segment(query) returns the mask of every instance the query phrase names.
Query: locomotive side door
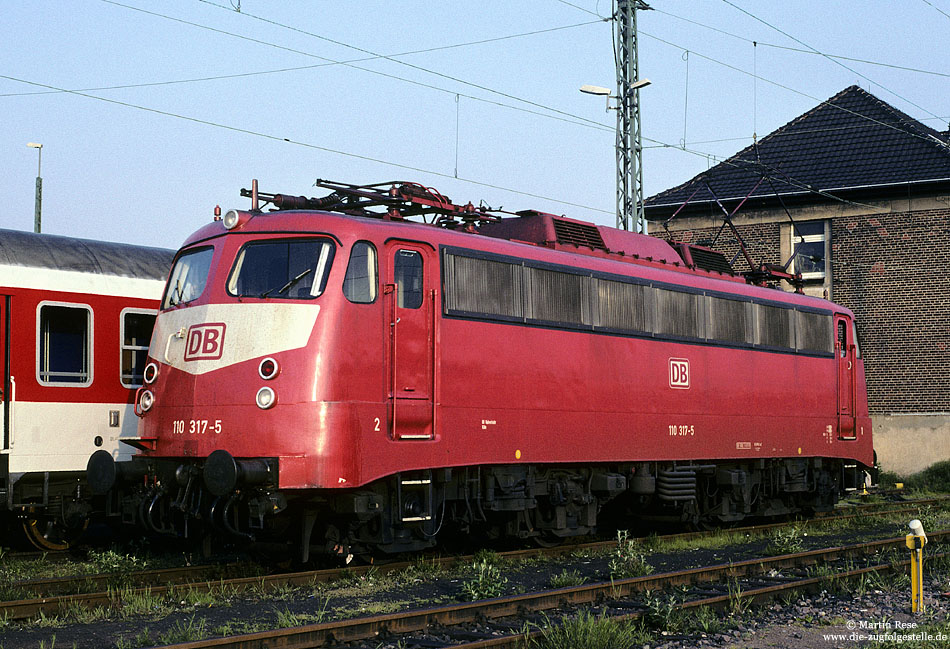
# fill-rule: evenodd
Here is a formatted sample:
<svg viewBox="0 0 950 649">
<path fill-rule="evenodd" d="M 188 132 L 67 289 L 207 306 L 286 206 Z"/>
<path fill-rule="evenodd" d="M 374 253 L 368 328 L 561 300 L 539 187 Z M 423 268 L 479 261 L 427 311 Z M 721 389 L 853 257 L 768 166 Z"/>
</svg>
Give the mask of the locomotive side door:
<svg viewBox="0 0 950 649">
<path fill-rule="evenodd" d="M 9 449 L 10 445 L 11 431 L 12 388 L 10 330 L 12 321 L 10 311 L 12 299 L 10 295 L 0 295 L 0 367 L 2 367 L 2 380 L 0 380 L 0 401 L 2 405 L 0 413 L 2 430 L 2 449 Z"/>
<path fill-rule="evenodd" d="M 835 316 L 835 355 L 837 366 L 838 402 L 838 439 L 855 439 L 855 398 L 856 360 L 856 346 L 853 339 L 854 333 L 853 328 L 848 318 L 841 316 Z"/>
<path fill-rule="evenodd" d="M 434 358 L 435 278 L 439 271 L 428 247 L 408 242 L 390 242 L 387 248 L 386 284 L 384 290 L 386 301 L 386 317 L 389 333 L 389 362 L 390 436 L 395 440 L 430 439 L 434 437 L 433 385 L 434 375 Z"/>
</svg>

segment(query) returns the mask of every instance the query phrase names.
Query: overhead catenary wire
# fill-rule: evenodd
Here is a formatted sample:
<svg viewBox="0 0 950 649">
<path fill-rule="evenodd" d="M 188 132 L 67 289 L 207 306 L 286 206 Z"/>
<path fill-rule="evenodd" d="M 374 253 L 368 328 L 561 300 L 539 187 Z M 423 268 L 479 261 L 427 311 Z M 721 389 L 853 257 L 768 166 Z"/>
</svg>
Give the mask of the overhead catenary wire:
<svg viewBox="0 0 950 649">
<path fill-rule="evenodd" d="M 472 95 L 463 94 L 447 89 L 339 61 L 286 47 L 212 27 L 128 5 L 112 0 L 99 0 L 106 3 L 199 28 L 268 46 L 290 51 L 326 61 L 332 64 L 348 65 L 353 68 L 453 95 L 459 94 L 463 97 L 481 102 L 500 106 L 570 123 L 580 120 L 581 124 L 597 130 L 613 132 L 615 128 L 593 120 L 561 111 L 532 101 L 510 96 L 520 101 L 541 107 L 564 116 L 536 112 L 528 109 L 486 99 Z M 757 79 L 818 102 L 823 101 L 819 98 L 767 78 L 756 76 Z M 842 107 L 831 104 L 835 107 L 877 123 L 925 140 L 924 137 L 893 125 L 886 124 Z M 709 56 L 689 50 L 704 59 L 745 75 L 751 74 L 747 71 Z M 686 52 L 685 47 L 640 30 L 643 35 Z M 197 0 L 218 8 L 227 9 L 227 7 L 205 0 Z M 278 26 L 293 30 L 297 29 L 264 19 L 260 19 Z M 669 146 L 666 142 L 651 140 L 665 148 Z M 388 58 L 384 55 L 375 55 L 370 58 Z M 258 17 L 244 13 L 241 14 L 254 18 Z M 365 51 L 353 46 L 348 46 L 359 51 Z M 324 38 L 317 35 L 309 34 L 318 38 Z M 710 154 L 702 154 L 708 158 Z M 577 5 L 566 3 L 573 7 Z"/>
<path fill-rule="evenodd" d="M 902 127 L 896 124 L 889 124 L 839 105 L 820 98 L 765 77 L 755 75 L 757 79 L 772 85 L 817 102 L 821 105 L 827 105 L 868 121 L 897 131 L 912 137 L 931 142 L 930 138 Z M 690 49 L 691 54 L 748 76 L 753 76 L 753 73 L 715 58 Z M 683 51 L 687 51 L 685 47 L 641 30 L 642 35 Z M 944 143 L 939 143 L 946 147 Z"/>
<path fill-rule="evenodd" d="M 878 86 L 884 90 L 905 102 L 923 111 L 936 118 L 938 117 L 935 113 L 906 98 L 851 67 L 813 47 L 778 27 L 759 17 L 736 4 L 730 0 L 721 0 L 726 4 L 755 20 L 778 32 L 792 40 L 820 55 L 839 66 Z"/>
<path fill-rule="evenodd" d="M 77 91 L 72 91 L 42 84 L 33 84 L 48 89 L 53 89 L 60 92 L 73 92 L 73 94 L 88 96 L 94 99 L 125 105 L 143 110 L 169 115 L 170 116 L 219 127 L 261 136 L 276 140 L 281 140 L 295 144 L 329 151 L 335 153 L 382 163 L 398 167 L 422 172 L 445 177 L 455 177 L 449 174 L 419 168 L 406 165 L 368 157 L 309 144 L 302 142 L 295 142 L 286 138 L 282 138 L 249 130 L 222 124 L 169 112 L 170 111 L 161 111 L 147 107 L 100 97 L 91 95 Z M 303 55 L 326 59 L 312 54 L 272 44 L 265 41 L 231 33 L 218 29 L 205 26 L 175 18 L 123 4 L 112 0 L 101 0 L 104 2 L 118 6 L 176 21 L 180 23 L 189 24 L 205 29 L 230 36 L 244 39 L 266 45 L 277 47 L 281 49 L 292 51 Z M 533 194 L 478 181 L 459 178 L 460 181 L 469 182 L 473 184 L 495 188 L 520 194 L 548 200 L 605 213 L 611 213 L 606 210 L 601 209 L 535 194 Z M 671 148 L 687 152 L 694 155 L 708 159 L 716 159 L 718 156 L 712 156 L 708 153 L 697 151 L 681 146 L 675 146 L 668 143 L 650 138 L 643 138 L 664 148 Z M 605 125 L 576 116 L 572 116 L 594 125 L 601 130 L 613 130 Z M 429 86 L 410 80 L 406 80 L 390 75 L 386 75 L 418 85 Z M 557 119 L 557 117 L 542 113 L 535 113 L 541 116 Z M 804 96 L 810 96 L 805 93 L 790 88 L 788 89 Z M 454 95 L 461 94 L 443 89 L 435 88 Z M 359 68 L 375 74 L 380 74 L 378 71 Z M 685 51 L 686 49 L 670 42 L 669 44 Z M 487 101 L 478 97 L 469 97 L 478 101 Z M 546 107 L 541 104 L 535 104 L 549 110 L 557 110 Z M 702 55 L 699 55 L 705 58 L 709 58 L 719 63 L 723 63 Z M 800 186 L 803 188 L 808 188 L 803 182 Z M 23 81 L 10 77 L 5 77 L 12 80 Z M 510 108 L 512 107 L 504 104 L 498 104 Z M 526 101 L 519 98 L 514 98 L 520 101 Z M 743 73 L 748 74 L 746 71 L 738 70 Z M 220 6 L 213 3 L 207 3 L 216 6 Z M 765 80 L 771 83 L 776 83 L 769 80 Z M 854 204 L 858 204 L 850 201 L 845 201 Z M 835 198 L 829 194 L 829 198 Z M 33 83 L 28 81 L 24 81 L 26 83 Z M 468 97 L 468 95 L 461 95 Z"/>
<path fill-rule="evenodd" d="M 578 116 L 541 104 L 511 95 L 507 93 L 503 93 L 479 84 L 471 84 L 455 77 L 432 71 L 420 66 L 413 65 L 396 59 L 390 59 L 397 63 L 403 65 L 432 74 L 459 82 L 464 83 L 483 90 L 494 93 L 539 107 L 541 107 L 556 113 L 577 118 Z M 240 15 L 256 19 L 266 23 L 293 31 L 302 34 L 314 37 L 321 40 L 369 54 L 376 55 L 376 53 L 361 47 L 351 45 L 344 42 L 317 34 L 265 18 L 244 12 Z M 845 110 L 855 115 L 869 120 L 876 123 L 894 128 L 906 134 L 921 138 L 927 140 L 926 138 L 905 130 L 887 124 L 861 114 L 827 102 L 810 96 L 802 92 L 792 90 L 797 93 L 810 98 L 823 104 L 827 104 Z M 831 198 L 854 205 L 863 205 L 863 204 L 845 200 L 834 196 L 829 193 L 814 189 L 805 183 L 798 183 L 801 188 L 816 192 L 828 198 Z M 219 8 L 227 10 L 225 6 L 209 0 L 197 0 L 198 2 Z M 671 146 L 660 141 L 645 137 L 643 139 L 659 144 Z M 708 159 L 710 154 L 699 153 L 698 154 Z M 686 147 L 678 147 L 682 150 L 687 151 Z M 114 0 L 104 0 L 103 1 L 111 2 Z M 748 74 L 744 70 L 743 73 Z M 616 47 L 613 49 L 616 51 Z M 728 0 L 723 1 L 728 2 Z"/>
<path fill-rule="evenodd" d="M 294 145 L 398 168 L 450 179 L 454 179 L 473 185 L 509 192 L 515 194 L 539 199 L 607 214 L 613 214 L 613 211 L 573 202 L 462 177 L 457 178 L 452 174 L 331 148 L 316 144 L 195 117 L 114 99 L 99 96 L 84 92 L 62 88 L 48 84 L 7 75 L 0 74 L 0 78 L 37 87 L 41 87 L 112 104 L 221 129 L 278 142 L 283 142 Z"/>
<path fill-rule="evenodd" d="M 950 19 L 950 14 L 949 14 L 938 7 L 928 0 L 922 0 L 923 2 L 943 15 L 949 19 Z"/>
<path fill-rule="evenodd" d="M 742 41 L 750 44 L 755 43 L 759 46 L 824 57 L 888 68 L 941 77 L 950 77 L 950 73 L 907 66 L 836 54 L 823 53 L 812 49 L 806 49 L 776 44 L 750 38 L 667 11 L 653 7 L 656 12 Z"/>
<path fill-rule="evenodd" d="M 911 131 L 894 124 L 888 124 L 838 105 L 828 103 L 827 101 L 786 85 L 759 75 L 755 72 L 751 73 L 743 69 L 710 56 L 701 53 L 640 29 L 639 34 L 680 50 L 685 53 L 689 52 L 711 62 L 744 75 L 750 76 L 756 81 L 760 80 L 764 82 L 815 101 L 822 105 L 826 104 L 835 108 L 852 114 L 873 123 L 893 129 L 913 137 L 927 141 L 932 142 L 931 138 Z M 657 10 L 658 13 L 668 15 L 742 40 L 756 45 L 763 44 L 699 22 L 677 16 L 668 12 Z M 813 50 L 794 50 L 828 57 L 829 55 Z M 669 148 L 670 144 L 654 141 L 662 148 Z M 567 2 L 564 2 L 568 5 L 592 13 L 587 10 Z M 935 116 L 930 119 L 946 120 L 946 118 Z M 744 140 L 748 138 L 730 138 L 737 141 Z M 726 140 L 712 140 L 707 143 Z M 938 73 L 942 76 L 950 76 L 942 73 Z M 937 143 L 946 146 L 942 141 Z M 703 156 L 709 158 L 709 153 Z"/>
<path fill-rule="evenodd" d="M 212 81 L 295 72 L 350 64 L 363 63 L 390 57 L 399 57 L 454 49 L 544 34 L 597 24 L 600 21 L 585 21 L 585 22 L 478 40 L 431 47 L 378 56 L 366 56 L 344 61 L 327 60 L 326 62 L 303 66 L 296 66 L 249 72 L 206 76 L 171 80 L 79 88 L 73 90 L 88 92 L 111 90 L 141 88 Z M 1 93 L 0 97 L 25 96 L 41 94 L 59 94 L 58 90 L 40 90 L 20 93 Z M 525 108 L 510 107 L 532 113 Z M 228 35 L 239 36 L 228 31 Z M 197 26 L 194 22 L 189 24 Z M 177 20 L 171 17 L 166 18 Z"/>
<path fill-rule="evenodd" d="M 456 76 L 436 71 L 389 56 L 383 55 L 376 52 L 319 34 L 253 14 L 242 11 L 240 15 L 291 31 L 363 53 L 384 59 L 405 67 L 432 75 L 477 89 L 554 113 L 566 117 L 596 124 L 601 127 L 602 124 L 565 111 L 480 84 L 462 79 Z M 197 2 L 221 9 L 228 10 L 227 6 L 208 0 L 196 0 Z M 114 0 L 101 0 L 105 2 L 111 2 Z"/>
<path fill-rule="evenodd" d="M 499 91 L 486 90 L 550 112 L 550 114 L 542 113 L 526 108 L 488 99 L 474 95 L 460 93 L 454 90 L 372 69 L 350 62 L 337 60 L 297 49 L 291 48 L 264 40 L 236 33 L 134 6 L 111 0 L 99 0 L 101 2 L 171 21 L 272 48 L 321 60 L 334 65 L 342 65 L 368 73 L 447 94 L 453 97 L 457 94 L 472 100 L 533 114 L 542 115 L 557 120 L 581 125 L 596 129 L 613 131 L 613 128 L 594 120 L 549 107 L 537 102 L 519 98 Z M 396 60 L 390 55 L 373 54 L 370 59 Z M 241 15 L 253 16 L 242 11 Z M 217 8 L 221 5 L 209 3 Z"/>
</svg>

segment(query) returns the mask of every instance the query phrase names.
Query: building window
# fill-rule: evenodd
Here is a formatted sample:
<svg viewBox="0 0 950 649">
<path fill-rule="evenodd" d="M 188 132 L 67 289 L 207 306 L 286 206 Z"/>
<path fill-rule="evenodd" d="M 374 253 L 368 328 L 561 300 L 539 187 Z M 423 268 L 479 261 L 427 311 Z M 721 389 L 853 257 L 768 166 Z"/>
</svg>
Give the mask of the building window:
<svg viewBox="0 0 950 649">
<path fill-rule="evenodd" d="M 143 373 L 146 366 L 150 339 L 156 316 L 154 312 L 124 311 L 121 316 L 121 383 L 127 387 L 140 387 L 143 383 Z"/>
<path fill-rule="evenodd" d="M 39 382 L 46 385 L 86 386 L 92 382 L 92 363 L 90 353 L 92 349 L 92 311 L 86 306 L 72 306 L 46 303 L 40 305 L 38 315 L 38 367 L 37 371 Z"/>
<path fill-rule="evenodd" d="M 826 277 L 827 262 L 828 258 L 826 229 L 824 221 L 812 221 L 808 222 L 797 222 L 792 228 L 792 248 L 794 255 L 793 267 L 796 272 L 801 274 L 802 278 L 808 282 L 823 283 Z"/>
</svg>

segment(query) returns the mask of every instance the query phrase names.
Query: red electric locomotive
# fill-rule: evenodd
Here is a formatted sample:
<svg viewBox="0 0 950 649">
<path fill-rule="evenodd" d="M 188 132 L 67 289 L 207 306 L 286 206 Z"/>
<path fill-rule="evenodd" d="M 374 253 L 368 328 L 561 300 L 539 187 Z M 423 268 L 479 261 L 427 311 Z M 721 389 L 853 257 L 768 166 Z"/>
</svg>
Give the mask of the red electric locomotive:
<svg viewBox="0 0 950 649">
<path fill-rule="evenodd" d="M 89 509 L 83 474 L 89 455 L 97 449 L 120 460 L 128 460 L 132 449 L 119 443 L 121 437 L 135 437 L 137 420 L 132 411 L 135 389 L 141 384 L 149 340 L 166 274 L 173 258 L 174 251 L 0 229 L 0 337 L 2 441 L 0 452 L 0 514 L 7 525 L 22 528 L 31 544 L 43 550 L 63 550 L 83 528 Z"/>
<path fill-rule="evenodd" d="M 534 211 L 504 217 L 484 208 L 455 205 L 435 191 L 402 182 L 359 187 L 318 181 L 334 193 L 320 199 L 251 193 L 252 210 L 231 212 L 193 234 L 178 254 L 164 294 L 136 407 L 141 417 L 135 461 L 117 466 L 108 453 L 96 453 L 89 461 L 89 484 L 105 493 L 122 477 L 125 489 L 112 491 L 114 512 L 162 533 L 198 537 L 210 532 L 247 540 L 284 539 L 300 548 L 304 560 L 313 548 L 337 553 L 410 551 L 429 546 L 445 531 L 529 538 L 545 543 L 594 530 L 603 506 L 612 501 L 628 512 L 710 522 L 831 508 L 842 490 L 860 484 L 873 458 L 864 373 L 852 312 L 827 301 L 750 284 L 713 251 Z M 261 212 L 259 198 L 272 202 L 276 210 Z"/>
</svg>

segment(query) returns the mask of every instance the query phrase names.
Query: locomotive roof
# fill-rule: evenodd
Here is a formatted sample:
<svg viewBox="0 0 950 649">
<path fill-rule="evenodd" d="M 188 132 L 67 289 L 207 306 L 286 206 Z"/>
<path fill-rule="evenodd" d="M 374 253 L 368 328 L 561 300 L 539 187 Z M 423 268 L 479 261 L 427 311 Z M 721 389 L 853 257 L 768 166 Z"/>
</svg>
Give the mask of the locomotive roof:
<svg viewBox="0 0 950 649">
<path fill-rule="evenodd" d="M 173 250 L 142 246 L 4 229 L 0 229 L 0 265 L 40 268 L 145 279 L 165 280 L 174 255 Z"/>
</svg>

